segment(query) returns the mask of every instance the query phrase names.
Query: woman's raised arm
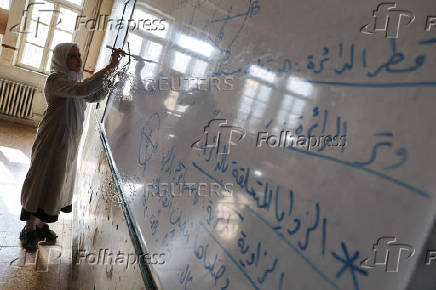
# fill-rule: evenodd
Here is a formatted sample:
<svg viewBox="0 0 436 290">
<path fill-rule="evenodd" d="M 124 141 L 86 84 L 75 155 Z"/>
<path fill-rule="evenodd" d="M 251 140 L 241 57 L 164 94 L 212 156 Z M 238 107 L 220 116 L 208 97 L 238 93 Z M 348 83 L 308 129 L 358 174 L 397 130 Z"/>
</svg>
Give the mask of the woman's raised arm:
<svg viewBox="0 0 436 290">
<path fill-rule="evenodd" d="M 109 74 L 115 69 L 119 62 L 120 55 L 124 55 L 124 52 L 120 49 L 113 51 L 111 57 L 111 61 L 107 66 L 90 77 L 81 82 L 75 82 L 70 80 L 63 74 L 54 74 L 50 75 L 46 82 L 44 91 L 47 96 L 51 95 L 55 97 L 70 98 L 78 98 L 83 99 L 92 94 L 98 91 L 103 88 L 104 81 Z"/>
</svg>

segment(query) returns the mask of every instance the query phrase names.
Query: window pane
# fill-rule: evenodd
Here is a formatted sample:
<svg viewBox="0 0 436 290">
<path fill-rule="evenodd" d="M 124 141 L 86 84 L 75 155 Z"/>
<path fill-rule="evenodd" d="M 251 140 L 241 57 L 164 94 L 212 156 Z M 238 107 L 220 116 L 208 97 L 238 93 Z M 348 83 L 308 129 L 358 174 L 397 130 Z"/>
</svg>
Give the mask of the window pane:
<svg viewBox="0 0 436 290">
<path fill-rule="evenodd" d="M 145 63 L 144 67 L 141 73 L 141 79 L 146 79 L 155 77 L 156 72 L 158 65 L 154 63 Z"/>
<path fill-rule="evenodd" d="M 9 0 L 0 0 L 0 8 L 4 9 L 9 10 L 10 5 L 9 1 L 10 2 Z"/>
<path fill-rule="evenodd" d="M 246 97 L 244 96 L 240 98 L 240 101 L 239 108 L 238 112 L 244 112 L 249 113 L 251 111 L 251 107 L 254 101 L 252 98 Z"/>
<path fill-rule="evenodd" d="M 205 41 L 183 34 L 180 33 L 178 36 L 177 44 L 182 47 L 190 50 L 196 53 L 201 54 L 209 58 L 215 52 L 215 48 L 209 43 Z"/>
<path fill-rule="evenodd" d="M 155 42 L 151 42 L 150 40 L 148 48 L 144 56 L 148 59 L 158 62 L 159 61 L 160 57 L 163 47 L 161 44 Z"/>
<path fill-rule="evenodd" d="M 45 71 L 50 72 L 51 61 L 53 52 L 51 51 L 50 50 L 48 60 L 46 66 Z"/>
<path fill-rule="evenodd" d="M 83 0 L 66 0 L 66 1 L 77 5 L 80 6 L 82 5 Z"/>
<path fill-rule="evenodd" d="M 77 13 L 74 12 L 68 9 L 62 8 L 60 8 L 60 14 L 58 18 L 56 28 L 57 28 L 73 32 L 75 27 L 77 17 Z"/>
<path fill-rule="evenodd" d="M 197 77 L 203 77 L 205 74 L 206 70 L 208 66 L 208 63 L 204 61 L 200 60 L 196 60 L 195 63 L 192 73 L 192 76 Z"/>
<path fill-rule="evenodd" d="M 29 29 L 26 31 L 30 32 L 26 34 L 26 40 L 27 42 L 31 42 L 37 44 L 41 46 L 45 46 L 45 44 L 48 34 L 48 26 L 45 25 L 37 22 L 38 21 L 31 21 Z"/>
<path fill-rule="evenodd" d="M 274 83 L 276 80 L 276 74 L 272 72 L 271 72 L 264 68 L 260 66 L 256 65 L 252 65 L 251 64 L 249 73 L 254 77 L 265 81 L 270 83 Z"/>
<path fill-rule="evenodd" d="M 256 96 L 256 99 L 260 101 L 265 103 L 269 103 L 269 99 L 272 91 L 272 88 L 268 86 L 262 85 L 261 85 L 258 92 Z"/>
<path fill-rule="evenodd" d="M 256 93 L 260 84 L 259 82 L 250 79 L 246 79 L 244 86 L 243 94 L 249 97 L 254 98 L 256 97 Z"/>
<path fill-rule="evenodd" d="M 32 5 L 32 19 L 37 20 L 39 19 L 39 21 L 45 24 L 49 25 L 50 23 L 54 8 L 54 4 L 41 0 L 37 0 L 39 1 Z"/>
<path fill-rule="evenodd" d="M 306 106 L 307 101 L 305 100 L 300 99 L 296 99 L 294 104 L 292 108 L 292 111 L 293 113 L 298 115 L 303 114 L 304 110 Z"/>
<path fill-rule="evenodd" d="M 43 52 L 43 48 L 38 47 L 34 45 L 26 43 L 24 47 L 23 55 L 22 56 L 21 63 L 27 65 L 32 66 L 36 68 L 39 68 L 42 58 Z"/>
<path fill-rule="evenodd" d="M 191 59 L 192 58 L 188 55 L 175 51 L 174 55 L 172 68 L 177 71 L 181 72 L 182 73 L 186 73 L 188 65 Z"/>
<path fill-rule="evenodd" d="M 256 101 L 254 106 L 254 110 L 252 112 L 252 116 L 257 118 L 261 118 L 263 117 L 266 110 L 268 106 L 259 102 Z"/>
<path fill-rule="evenodd" d="M 70 33 L 58 30 L 55 30 L 54 32 L 52 45 L 51 46 L 50 48 L 52 49 L 59 43 L 65 43 L 72 42 L 72 34 Z"/>
<path fill-rule="evenodd" d="M 140 55 L 143 39 L 139 36 L 133 33 L 128 33 L 127 39 L 128 45 L 128 47 L 126 43 L 126 48 L 129 47 L 130 51 L 130 53 L 136 55 Z"/>
</svg>

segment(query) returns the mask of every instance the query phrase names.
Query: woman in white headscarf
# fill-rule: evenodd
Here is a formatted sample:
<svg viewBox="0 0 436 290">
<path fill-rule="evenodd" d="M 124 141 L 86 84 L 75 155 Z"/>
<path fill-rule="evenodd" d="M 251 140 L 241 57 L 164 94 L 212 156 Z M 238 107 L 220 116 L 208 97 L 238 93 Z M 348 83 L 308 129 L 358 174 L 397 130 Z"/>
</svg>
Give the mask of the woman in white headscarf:
<svg viewBox="0 0 436 290">
<path fill-rule="evenodd" d="M 48 106 L 38 127 L 36 138 L 32 148 L 31 165 L 23 185 L 21 193 L 21 200 L 22 208 L 20 220 L 27 222 L 20 234 L 20 239 L 25 249 L 31 251 L 36 250 L 38 240 L 54 241 L 57 236 L 46 224 L 57 221 L 59 212 L 72 212 L 72 194 L 76 170 L 76 158 L 83 127 L 84 113 L 86 106 L 85 102 L 95 102 L 105 98 L 107 91 L 105 87 L 106 79 L 118 64 L 120 56 L 125 53 L 120 49 L 114 51 L 110 62 L 106 67 L 82 82 L 82 64 L 80 51 L 77 45 L 73 43 L 61 43 L 54 47 L 51 66 L 51 73 L 45 84 L 44 93 Z"/>
</svg>

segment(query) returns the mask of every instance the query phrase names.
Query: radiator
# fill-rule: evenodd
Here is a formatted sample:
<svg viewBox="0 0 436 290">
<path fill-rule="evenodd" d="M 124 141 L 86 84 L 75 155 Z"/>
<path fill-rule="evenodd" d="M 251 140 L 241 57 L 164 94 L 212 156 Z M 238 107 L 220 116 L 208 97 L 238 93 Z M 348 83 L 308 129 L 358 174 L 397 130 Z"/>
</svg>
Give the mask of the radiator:
<svg viewBox="0 0 436 290">
<path fill-rule="evenodd" d="M 15 117 L 27 119 L 31 117 L 32 104 L 33 100 L 36 90 L 36 88 L 30 86 L 22 83 L 17 82 L 4 79 L 0 79 L 0 113 Z"/>
</svg>

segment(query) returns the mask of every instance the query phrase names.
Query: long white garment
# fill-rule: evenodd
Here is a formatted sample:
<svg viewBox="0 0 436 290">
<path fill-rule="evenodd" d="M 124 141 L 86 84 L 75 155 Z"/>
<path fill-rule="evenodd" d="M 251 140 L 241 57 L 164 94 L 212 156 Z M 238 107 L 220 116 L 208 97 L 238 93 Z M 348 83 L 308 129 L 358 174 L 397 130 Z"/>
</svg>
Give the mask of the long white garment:
<svg viewBox="0 0 436 290">
<path fill-rule="evenodd" d="M 31 213 L 43 212 L 43 214 L 55 216 L 59 215 L 60 209 L 72 205 L 72 196 L 77 164 L 77 151 L 83 128 L 84 112 L 87 102 L 93 102 L 98 101 L 105 97 L 107 92 L 104 88 L 105 74 L 100 72 L 81 82 L 82 73 L 69 71 L 66 65 L 67 56 L 73 44 L 68 42 L 56 46 L 53 53 L 51 73 L 46 82 L 44 92 L 48 107 L 44 113 L 43 118 L 37 129 L 36 139 L 32 148 L 31 165 L 22 188 L 21 197 L 21 203 L 24 210 Z"/>
</svg>

